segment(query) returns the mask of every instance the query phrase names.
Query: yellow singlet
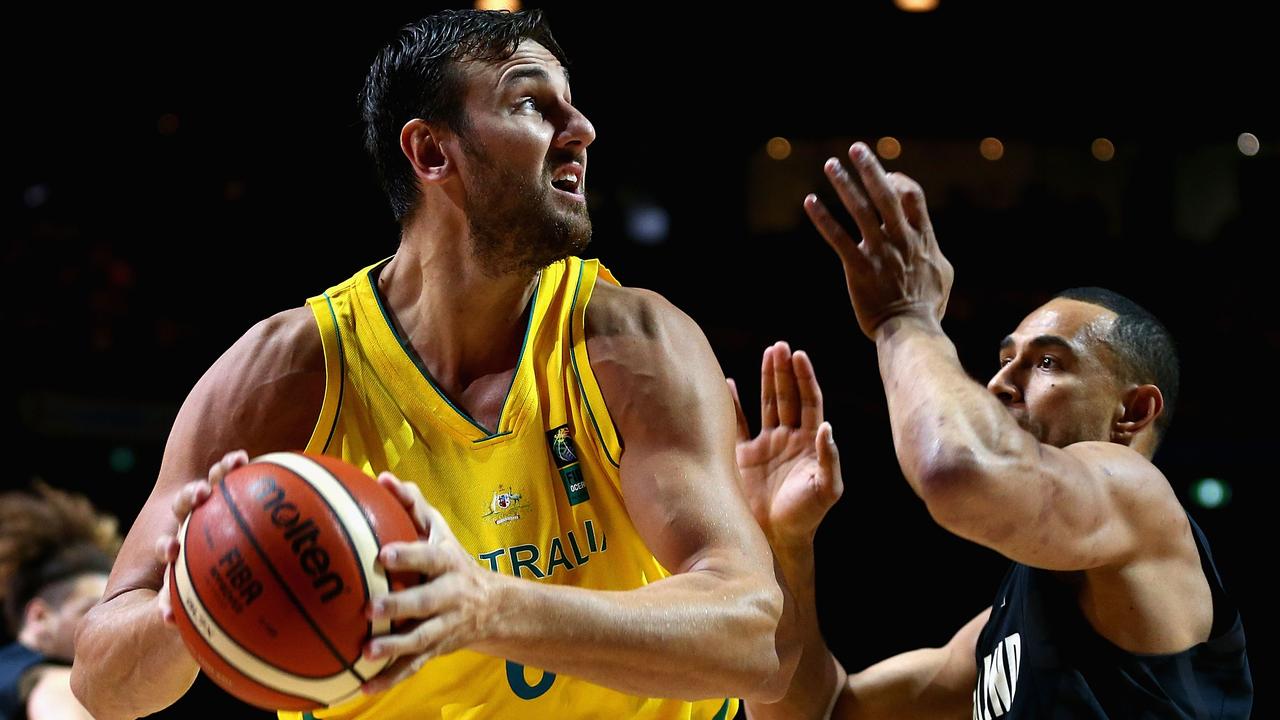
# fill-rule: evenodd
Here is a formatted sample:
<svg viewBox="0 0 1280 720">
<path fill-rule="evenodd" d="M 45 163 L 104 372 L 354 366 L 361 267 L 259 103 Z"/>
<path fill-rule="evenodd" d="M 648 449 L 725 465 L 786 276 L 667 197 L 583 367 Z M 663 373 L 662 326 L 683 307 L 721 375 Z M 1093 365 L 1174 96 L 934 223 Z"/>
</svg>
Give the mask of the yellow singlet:
<svg viewBox="0 0 1280 720">
<path fill-rule="evenodd" d="M 541 270 L 518 364 L 496 428 L 483 428 L 442 394 L 390 324 L 375 281 L 385 259 L 309 301 L 323 338 L 327 383 L 321 414 L 306 449 L 352 462 L 372 476 L 386 469 L 415 484 L 443 515 L 461 543 L 483 567 L 530 581 L 604 590 L 630 590 L 669 576 L 638 536 L 624 507 L 618 468 L 621 446 L 589 364 L 584 336 L 585 311 L 597 279 L 618 283 L 597 261 L 569 258 Z M 466 650 L 431 660 L 411 678 L 385 692 L 312 713 L 280 712 L 282 720 L 333 719 L 607 718 L 724 720 L 737 714 L 738 700 L 718 698 L 695 702 L 637 697 L 580 680 Z"/>
</svg>

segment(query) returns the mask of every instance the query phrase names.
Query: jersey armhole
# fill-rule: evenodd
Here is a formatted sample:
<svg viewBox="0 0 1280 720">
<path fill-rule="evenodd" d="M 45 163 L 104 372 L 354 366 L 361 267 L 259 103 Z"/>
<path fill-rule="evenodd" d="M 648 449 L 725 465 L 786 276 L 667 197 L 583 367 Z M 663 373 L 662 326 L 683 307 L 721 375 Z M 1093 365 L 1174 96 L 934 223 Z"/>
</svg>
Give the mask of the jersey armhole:
<svg viewBox="0 0 1280 720">
<path fill-rule="evenodd" d="M 326 376 L 324 397 L 317 420 L 305 449 L 307 453 L 326 454 L 333 439 L 345 389 L 346 360 L 331 297 L 326 293 L 307 300 L 317 325 L 322 341 Z"/>
<path fill-rule="evenodd" d="M 622 451 L 621 442 L 592 369 L 586 343 L 585 319 L 586 309 L 594 290 L 598 277 L 615 285 L 619 284 L 609 271 L 600 265 L 598 260 L 582 260 L 579 266 L 571 312 L 569 335 L 573 371 L 597 440 L 605 458 L 613 467 L 618 468 Z"/>
</svg>

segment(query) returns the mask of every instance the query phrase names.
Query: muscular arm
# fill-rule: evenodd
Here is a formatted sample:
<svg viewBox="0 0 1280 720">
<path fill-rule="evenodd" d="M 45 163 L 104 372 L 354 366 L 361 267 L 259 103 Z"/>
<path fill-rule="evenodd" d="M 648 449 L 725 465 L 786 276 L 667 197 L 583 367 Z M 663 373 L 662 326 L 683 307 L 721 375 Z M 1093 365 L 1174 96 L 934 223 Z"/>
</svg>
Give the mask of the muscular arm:
<svg viewBox="0 0 1280 720">
<path fill-rule="evenodd" d="M 701 698 L 733 695 L 773 700 L 785 689 L 799 650 L 789 639 L 787 623 L 780 629 L 784 598 L 774 574 L 770 550 L 736 485 L 735 418 L 720 367 L 698 326 L 654 293 L 600 285 L 588 309 L 587 348 L 610 413 L 626 442 L 619 468 L 628 512 L 642 539 L 672 576 L 629 592 L 603 592 L 505 579 L 498 627 L 502 634 L 483 644 L 486 651 L 630 692 L 660 697 Z"/>
<path fill-rule="evenodd" d="M 881 325 L 875 337 L 898 458 L 906 478 L 940 524 L 956 534 L 996 550 L 1019 563 L 1052 570 L 1086 570 L 1124 562 L 1158 535 L 1156 531 L 1183 516 L 1167 483 L 1151 463 L 1132 449 L 1115 443 L 1083 442 L 1061 449 L 1042 443 L 1020 427 L 998 399 L 968 376 L 959 363 L 954 346 L 934 320 L 899 315 Z"/>
<path fill-rule="evenodd" d="M 812 194 L 804 204 L 812 220 L 842 260 L 853 305 L 862 331 L 876 343 L 899 462 L 909 483 L 941 525 L 961 536 L 986 545 L 1021 563 L 1053 570 L 1083 570 L 1123 564 L 1138 550 L 1167 549 L 1170 536 L 1185 549 L 1189 534 L 1168 532 L 1183 516 L 1167 483 L 1151 463 L 1129 447 L 1110 443 L 1080 443 L 1058 450 L 1020 428 L 999 400 L 967 376 L 940 324 L 955 274 L 938 247 L 920 185 L 898 173 L 886 174 L 866 144 L 856 143 L 850 149 L 853 174 L 833 157 L 825 166 L 828 177 L 856 222 L 862 238 L 856 241 Z"/>
<path fill-rule="evenodd" d="M 931 720 L 946 718 L 966 720 L 972 716 L 972 697 L 977 675 L 975 652 L 977 639 L 990 614 L 989 608 L 967 623 L 944 647 L 915 650 L 884 660 L 860 672 L 848 676 L 831 717 L 841 720 Z"/>
<path fill-rule="evenodd" d="M 155 559 L 156 540 L 177 533 L 178 522 L 171 508 L 180 489 L 187 483 L 204 477 L 211 465 L 230 449 L 245 448 L 251 457 L 269 451 L 302 448 L 311 434 L 324 392 L 324 364 L 319 335 L 308 307 L 283 312 L 256 325 L 230 348 L 197 383 L 179 411 L 168 440 L 155 487 L 132 526 L 112 570 L 103 601 L 86 616 L 78 629 L 72 687 L 79 700 L 100 720 L 145 716 L 170 705 L 190 688 L 198 669 L 175 629 L 164 624 L 156 600 L 165 567 Z"/>
<path fill-rule="evenodd" d="M 802 645 L 801 656 L 796 670 L 784 695 L 774 703 L 748 702 L 746 708 L 749 720 L 794 720 L 808 718 L 825 718 L 837 690 L 846 681 L 846 672 L 827 647 L 819 625 L 816 598 L 816 582 L 812 542 L 811 538 L 806 544 L 785 544 L 773 542 L 779 565 L 792 592 L 795 604 L 796 635 Z"/>
</svg>

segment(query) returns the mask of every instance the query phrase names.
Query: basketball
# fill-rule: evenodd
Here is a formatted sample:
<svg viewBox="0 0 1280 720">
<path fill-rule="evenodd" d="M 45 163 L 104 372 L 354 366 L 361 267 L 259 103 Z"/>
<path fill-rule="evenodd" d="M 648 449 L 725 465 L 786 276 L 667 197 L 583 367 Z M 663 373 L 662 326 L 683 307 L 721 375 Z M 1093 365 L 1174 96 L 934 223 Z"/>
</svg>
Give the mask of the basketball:
<svg viewBox="0 0 1280 720">
<path fill-rule="evenodd" d="M 273 710 L 306 710 L 333 705 L 356 696 L 362 683 L 379 672 L 389 659 L 367 660 L 360 653 L 368 638 L 389 632 L 389 622 L 365 619 L 370 600 L 413 582 L 415 577 L 388 576 L 375 559 L 384 543 L 418 539 L 409 513 L 394 495 L 355 467 L 333 458 L 290 452 L 265 454 L 228 474 L 205 501 L 193 511 L 178 534 L 182 546 L 169 578 L 174 616 L 182 638 L 204 672 L 222 688 L 247 703 Z"/>
</svg>

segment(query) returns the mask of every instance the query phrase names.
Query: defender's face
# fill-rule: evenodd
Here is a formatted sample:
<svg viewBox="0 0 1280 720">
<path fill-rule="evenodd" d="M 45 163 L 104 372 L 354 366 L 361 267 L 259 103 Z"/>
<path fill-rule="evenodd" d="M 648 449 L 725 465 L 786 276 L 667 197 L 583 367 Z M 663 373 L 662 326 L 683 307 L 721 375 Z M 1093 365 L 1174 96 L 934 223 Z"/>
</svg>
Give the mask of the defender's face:
<svg viewBox="0 0 1280 720">
<path fill-rule="evenodd" d="M 1115 377 L 1109 350 L 1103 341 L 1116 317 L 1114 313 L 1102 307 L 1079 301 L 1058 298 L 1033 311 L 1001 344 L 999 370 L 988 384 L 988 389 L 1002 401 L 1021 426 L 1044 443 L 1060 447 L 1083 441 L 1109 441 L 1113 424 L 1123 410 L 1121 388 Z"/>
<path fill-rule="evenodd" d="M 74 636 L 78 623 L 102 597 L 106 587 L 107 575 L 98 573 L 80 575 L 75 581 L 72 591 L 55 612 L 49 624 L 49 639 L 46 654 L 52 657 L 68 661 L 74 657 Z"/>
</svg>

